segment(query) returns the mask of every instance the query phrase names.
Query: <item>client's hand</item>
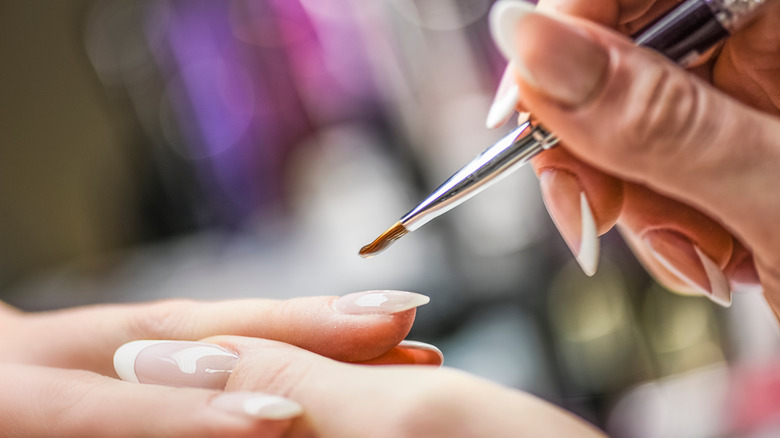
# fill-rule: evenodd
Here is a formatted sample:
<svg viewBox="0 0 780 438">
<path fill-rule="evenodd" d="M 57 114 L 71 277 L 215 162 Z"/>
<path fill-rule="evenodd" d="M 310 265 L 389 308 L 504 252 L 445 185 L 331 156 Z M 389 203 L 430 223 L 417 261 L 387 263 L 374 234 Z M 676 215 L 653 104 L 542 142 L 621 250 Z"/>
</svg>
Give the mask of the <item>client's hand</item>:
<svg viewBox="0 0 780 438">
<path fill-rule="evenodd" d="M 369 366 L 340 363 L 289 345 L 271 341 L 231 336 L 207 338 L 201 343 L 170 343 L 164 347 L 129 344 L 121 348 L 116 356 L 119 368 L 136 370 L 130 380 L 152 380 L 162 384 L 180 384 L 193 378 L 166 364 L 178 360 L 175 352 L 189 349 L 202 349 L 202 354 L 220 355 L 228 350 L 241 358 L 231 365 L 232 374 L 227 381 L 225 398 L 251 411 L 259 409 L 260 403 L 246 403 L 247 391 L 261 391 L 285 397 L 300 403 L 305 413 L 294 422 L 284 437 L 380 438 L 457 437 L 551 437 L 590 438 L 603 436 L 593 427 L 556 407 L 523 393 L 505 388 L 450 369 L 443 368 L 399 366 Z M 201 371 L 209 365 L 205 362 L 198 365 Z"/>
<path fill-rule="evenodd" d="M 342 361 L 376 363 L 441 363 L 440 353 L 428 346 L 402 341 L 411 328 L 417 306 L 427 303 L 428 297 L 408 292 L 374 291 L 335 297 L 298 298 L 286 301 L 250 300 L 215 302 L 169 301 L 147 304 L 107 305 L 39 313 L 21 313 L 0 302 L 0 422 L 4 426 L 1 435 L 26 436 L 245 436 L 261 431 L 270 437 L 277 436 L 289 425 L 288 419 L 300 413 L 300 407 L 293 402 L 260 394 L 246 395 L 256 402 L 270 404 L 268 409 L 253 414 L 236 407 L 233 400 L 220 397 L 217 391 L 205 389 L 173 389 L 150 385 L 131 385 L 113 378 L 112 356 L 117 347 L 127 342 L 142 339 L 193 340 L 213 335 L 234 334 L 283 341 Z M 217 370 L 207 370 L 212 382 L 225 381 L 227 375 Z M 182 369 L 187 373 L 187 353 L 181 353 Z M 217 359 L 229 363 L 236 358 L 227 353 Z"/>
<path fill-rule="evenodd" d="M 760 284 L 777 314 L 780 305 L 780 199 L 775 191 L 780 185 L 780 33 L 780 2 L 770 3 L 753 23 L 737 32 L 689 73 L 659 55 L 635 46 L 629 39 L 600 25 L 613 27 L 628 35 L 677 2 L 648 0 L 539 0 L 539 14 L 522 2 L 499 2 L 494 9 L 491 22 L 494 38 L 509 62 L 521 105 L 561 138 L 563 146 L 539 155 L 534 162 L 548 209 L 566 241 L 587 273 L 595 271 L 598 255 L 598 237 L 616 224 L 647 269 L 667 287 L 681 292 L 702 294 L 725 306 L 731 302 L 731 291 Z M 501 93 L 513 87 L 505 82 Z"/>
</svg>

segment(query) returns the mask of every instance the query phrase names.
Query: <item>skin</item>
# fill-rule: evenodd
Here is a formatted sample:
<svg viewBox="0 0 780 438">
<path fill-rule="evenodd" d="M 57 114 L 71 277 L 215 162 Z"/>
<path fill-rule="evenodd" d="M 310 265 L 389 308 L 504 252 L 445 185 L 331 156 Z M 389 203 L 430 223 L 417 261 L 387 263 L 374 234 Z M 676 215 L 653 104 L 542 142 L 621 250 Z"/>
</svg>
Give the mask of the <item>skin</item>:
<svg viewBox="0 0 780 438">
<path fill-rule="evenodd" d="M 600 235 L 616 225 L 646 268 L 662 283 L 676 292 L 691 293 L 692 289 L 650 255 L 642 240 L 651 231 L 670 231 L 670 246 L 686 240 L 695 244 L 720 267 L 734 290 L 759 284 L 776 314 L 780 306 L 780 203 L 773 188 L 780 184 L 780 74 L 780 3 L 769 4 L 760 17 L 710 53 L 688 74 L 657 55 L 635 48 L 623 35 L 632 33 L 676 2 L 637 0 L 540 0 L 538 8 L 555 14 L 580 31 L 608 54 L 608 67 L 598 86 L 584 101 L 565 106 L 518 74 L 522 110 L 529 110 L 564 141 L 561 148 L 543 153 L 533 162 L 537 172 L 564 171 L 574 175 L 589 200 Z M 547 55 L 559 44 L 552 29 L 539 23 L 518 29 L 517 40 L 525 60 Z M 702 267 L 693 259 L 674 267 L 690 278 L 701 274 Z M 612 33 L 594 22 L 617 30 Z"/>
<path fill-rule="evenodd" d="M 575 437 L 588 438 L 603 437 L 601 432 L 567 412 L 527 394 L 500 386 L 452 369 L 427 367 L 397 366 L 372 367 L 340 363 L 285 344 L 249 338 L 227 336 L 205 339 L 239 353 L 240 359 L 227 384 L 226 390 L 259 390 L 283 395 L 304 405 L 305 414 L 296 420 L 285 436 L 289 438 L 317 437 L 349 438 L 450 437 Z"/>
<path fill-rule="evenodd" d="M 337 297 L 310 297 L 285 301 L 267 300 L 246 300 L 209 303 L 178 300 L 145 304 L 94 306 L 52 312 L 24 313 L 0 302 L 0 414 L 3 436 L 56 436 L 71 437 L 108 436 L 181 436 L 204 437 L 281 436 L 292 422 L 252 420 L 209 407 L 209 401 L 221 392 L 222 387 L 209 390 L 134 384 L 117 380 L 112 365 L 113 352 L 122 344 L 136 339 L 163 339 L 192 340 L 225 333 L 236 333 L 279 341 L 309 349 L 321 355 L 343 361 L 377 363 L 410 363 L 415 356 L 394 347 L 406 336 L 414 320 L 415 309 L 388 315 L 345 315 L 335 312 L 329 304 Z"/>
</svg>

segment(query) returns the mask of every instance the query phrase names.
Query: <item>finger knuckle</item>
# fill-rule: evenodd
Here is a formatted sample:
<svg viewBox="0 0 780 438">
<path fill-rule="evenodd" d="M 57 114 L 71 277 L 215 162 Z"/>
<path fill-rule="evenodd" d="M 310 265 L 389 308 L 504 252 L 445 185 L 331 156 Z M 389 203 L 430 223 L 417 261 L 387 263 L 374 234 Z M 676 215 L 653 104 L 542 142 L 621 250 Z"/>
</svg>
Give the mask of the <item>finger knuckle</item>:
<svg viewBox="0 0 780 438">
<path fill-rule="evenodd" d="M 701 90 L 695 83 L 669 68 L 664 67 L 646 70 L 631 88 L 626 98 L 630 104 L 623 113 L 619 141 L 640 169 L 652 166 L 669 166 L 679 162 L 685 156 L 686 161 L 690 159 L 691 150 L 697 146 L 697 137 L 701 129 L 701 123 L 707 120 L 701 117 L 703 108 Z"/>
<path fill-rule="evenodd" d="M 242 354 L 241 358 L 231 374 L 226 385 L 226 390 L 249 390 L 266 392 L 284 397 L 293 398 L 298 390 L 310 375 L 313 364 L 307 361 L 300 361 L 296 355 L 290 355 L 286 346 L 268 345 L 254 352 Z"/>
<path fill-rule="evenodd" d="M 158 339 L 163 339 L 174 338 L 188 331 L 190 325 L 193 319 L 186 317 L 198 303 L 194 300 L 180 299 L 172 299 L 158 302 L 141 307 L 138 311 L 134 312 L 129 321 L 129 329 L 135 338 Z"/>
</svg>

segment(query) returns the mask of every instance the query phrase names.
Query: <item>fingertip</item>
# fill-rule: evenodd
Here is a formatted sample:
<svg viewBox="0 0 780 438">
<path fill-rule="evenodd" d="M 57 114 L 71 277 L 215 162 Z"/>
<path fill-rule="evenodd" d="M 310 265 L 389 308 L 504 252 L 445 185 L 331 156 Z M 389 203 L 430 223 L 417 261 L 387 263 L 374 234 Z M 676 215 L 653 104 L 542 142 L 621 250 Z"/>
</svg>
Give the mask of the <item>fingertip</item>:
<svg viewBox="0 0 780 438">
<path fill-rule="evenodd" d="M 573 155 L 566 149 L 566 144 L 562 146 L 548 150 L 534 158 L 532 162 L 535 170 L 539 176 L 546 171 L 562 172 L 567 173 L 573 177 L 580 192 L 584 192 L 593 216 L 597 235 L 602 235 L 614 227 L 623 209 L 624 197 L 624 185 L 623 181 L 605 173 L 585 163 Z M 576 206 L 579 206 L 579 199 L 576 199 Z"/>
<path fill-rule="evenodd" d="M 606 175 L 583 163 L 570 155 L 562 147 L 539 155 L 534 161 L 534 166 L 539 175 L 540 184 L 545 204 L 556 226 L 585 274 L 592 277 L 598 268 L 600 248 L 599 236 L 613 227 L 619 217 L 623 199 L 623 185 L 621 181 Z"/>
<path fill-rule="evenodd" d="M 349 362 L 355 362 L 369 360 L 381 356 L 392 349 L 407 336 L 414 322 L 416 314 L 415 308 L 388 315 L 357 315 L 349 316 L 337 314 L 338 325 L 326 332 L 321 332 L 316 338 L 310 340 L 311 348 L 303 347 L 309 350 L 320 353 L 325 350 L 328 356 L 337 360 Z"/>
<path fill-rule="evenodd" d="M 667 229 L 663 230 L 654 229 L 641 234 L 642 243 L 647 249 L 647 254 L 668 273 L 685 285 L 684 289 L 673 288 L 673 290 L 692 291 L 708 298 L 715 303 L 723 307 L 731 307 L 731 292 L 729 283 L 720 266 L 696 244 L 692 242 L 690 238 L 680 232 Z M 660 280 L 669 286 L 668 278 L 662 277 Z"/>
</svg>

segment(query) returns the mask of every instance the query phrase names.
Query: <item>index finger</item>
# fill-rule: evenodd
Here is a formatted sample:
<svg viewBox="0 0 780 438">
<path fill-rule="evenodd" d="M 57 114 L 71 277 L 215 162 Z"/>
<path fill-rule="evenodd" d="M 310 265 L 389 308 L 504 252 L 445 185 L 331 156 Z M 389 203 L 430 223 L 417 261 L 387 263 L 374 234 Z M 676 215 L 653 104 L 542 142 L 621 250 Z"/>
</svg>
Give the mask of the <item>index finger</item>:
<svg viewBox="0 0 780 438">
<path fill-rule="evenodd" d="M 112 354 L 120 345 L 134 340 L 149 339 L 195 340 L 211 336 L 227 334 L 270 339 L 292 344 L 335 359 L 353 362 L 371 360 L 389 351 L 405 338 L 413 324 L 416 307 L 428 302 L 428 297 L 411 292 L 393 291 L 368 291 L 342 296 L 305 297 L 285 301 L 260 299 L 208 302 L 177 300 L 145 304 L 98 306 L 29 315 L 19 320 L 17 329 L 0 338 L 4 360 L 50 366 L 86 369 L 113 376 Z"/>
</svg>

